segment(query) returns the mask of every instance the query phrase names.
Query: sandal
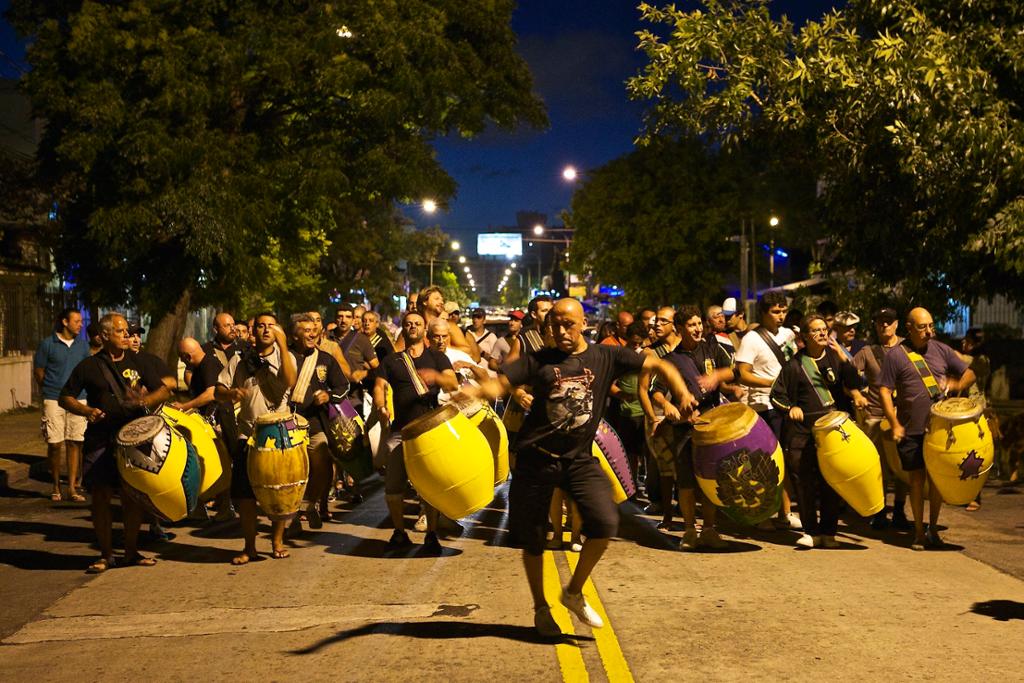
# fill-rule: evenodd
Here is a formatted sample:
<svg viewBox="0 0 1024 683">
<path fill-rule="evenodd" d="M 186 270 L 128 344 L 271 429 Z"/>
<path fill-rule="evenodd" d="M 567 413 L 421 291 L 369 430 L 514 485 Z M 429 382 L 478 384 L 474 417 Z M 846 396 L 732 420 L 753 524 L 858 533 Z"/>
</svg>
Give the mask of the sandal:
<svg viewBox="0 0 1024 683">
<path fill-rule="evenodd" d="M 290 552 L 283 548 L 273 550 L 271 557 L 275 559 L 284 559 L 290 557 Z"/>
<path fill-rule="evenodd" d="M 981 507 L 980 503 L 976 501 L 972 501 L 968 503 L 965 509 L 968 512 L 974 512 L 978 511 Z"/>
<path fill-rule="evenodd" d="M 69 497 L 70 501 L 78 503 L 85 502 L 87 497 L 78 493 L 72 493 Z"/>
<path fill-rule="evenodd" d="M 154 566 L 157 562 L 157 560 L 151 557 L 146 557 L 138 554 L 130 558 L 126 558 L 123 562 L 123 566 L 130 566 L 149 567 Z"/>
<path fill-rule="evenodd" d="M 61 492 L 57 491 L 52 493 L 51 492 L 50 500 L 53 502 L 61 502 L 62 500 L 62 496 Z"/>
<path fill-rule="evenodd" d="M 100 574 L 115 566 L 116 566 L 114 559 L 101 557 L 100 559 L 89 566 L 86 570 L 86 574 Z"/>
</svg>

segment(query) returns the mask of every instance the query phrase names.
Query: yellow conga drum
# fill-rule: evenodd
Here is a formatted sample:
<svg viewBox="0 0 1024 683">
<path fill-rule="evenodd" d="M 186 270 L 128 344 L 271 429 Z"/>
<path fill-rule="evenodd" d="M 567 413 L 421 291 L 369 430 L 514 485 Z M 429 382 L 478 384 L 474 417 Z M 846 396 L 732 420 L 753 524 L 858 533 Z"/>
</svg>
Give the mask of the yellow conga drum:
<svg viewBox="0 0 1024 683">
<path fill-rule="evenodd" d="M 196 449 L 202 468 L 202 474 L 200 482 L 200 495 L 208 494 L 214 486 L 229 482 L 229 478 L 224 476 L 225 470 L 222 448 L 218 448 L 218 438 L 212 426 L 198 414 L 190 412 L 184 412 L 165 404 L 160 408 L 160 414 L 168 424 L 174 427 L 188 439 Z M 230 463 L 226 471 L 230 471 Z"/>
<path fill-rule="evenodd" d="M 964 505 L 975 499 L 983 486 L 993 465 L 994 455 L 993 438 L 982 408 L 969 398 L 951 398 L 932 405 L 930 420 L 923 447 L 925 465 L 932 482 L 937 488 L 947 503 L 953 505 Z"/>
<path fill-rule="evenodd" d="M 309 476 L 308 443 L 308 422 L 300 415 L 287 412 L 274 412 L 257 417 L 255 433 L 250 440 L 247 466 L 251 486 L 260 507 L 267 516 L 274 520 L 288 520 L 296 513 L 301 505 Z"/>
<path fill-rule="evenodd" d="M 701 415 L 694 425 L 694 471 L 699 486 L 711 502 L 720 507 L 732 519 L 743 524 L 755 525 L 777 513 L 782 500 L 784 465 L 782 449 L 770 427 L 748 406 L 738 403 L 730 403 L 716 407 Z"/>
<path fill-rule="evenodd" d="M 448 404 L 435 409 L 411 422 L 402 429 L 403 454 L 408 477 L 424 501 L 451 519 L 459 519 L 485 507 L 494 497 L 494 461 L 487 439 L 455 406 Z"/>
<path fill-rule="evenodd" d="M 814 422 L 813 429 L 819 467 L 825 480 L 842 498 L 862 516 L 874 515 L 885 507 L 881 464 L 877 450 L 869 438 L 850 417 L 848 413 L 841 411 L 831 411 Z"/>
<path fill-rule="evenodd" d="M 184 518 L 197 506 L 202 467 L 195 449 L 182 435 L 159 415 L 149 415 L 130 422 L 119 430 L 117 437 L 117 465 L 125 494 L 162 519 L 174 522 Z"/>
<path fill-rule="evenodd" d="M 509 438 L 504 422 L 490 406 L 484 402 L 476 399 L 451 401 L 484 436 L 488 442 L 494 463 L 494 485 L 500 485 L 508 478 L 509 470 Z"/>
</svg>

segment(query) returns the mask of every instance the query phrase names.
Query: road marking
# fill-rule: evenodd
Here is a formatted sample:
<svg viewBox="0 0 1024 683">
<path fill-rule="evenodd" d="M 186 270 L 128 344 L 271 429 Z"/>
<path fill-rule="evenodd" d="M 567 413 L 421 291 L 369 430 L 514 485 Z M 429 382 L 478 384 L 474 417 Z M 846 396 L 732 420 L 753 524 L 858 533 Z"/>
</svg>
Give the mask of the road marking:
<svg viewBox="0 0 1024 683">
<path fill-rule="evenodd" d="M 549 551 L 545 551 L 543 556 L 544 560 L 544 586 L 546 599 L 551 607 L 551 613 L 563 633 L 574 637 L 575 633 L 568 610 L 561 604 L 560 598 L 562 587 L 553 553 Z M 557 656 L 563 679 L 566 683 L 583 683 L 589 681 L 589 675 L 586 669 L 580 647 L 573 643 L 558 643 L 555 647 Z"/>
<path fill-rule="evenodd" d="M 43 618 L 28 624 L 1 642 L 9 644 L 143 637 L 177 637 L 232 633 L 286 632 L 349 622 L 372 622 L 427 618 L 439 610 L 436 603 L 422 604 L 309 606 L 258 608 L 214 608 L 176 612 L 58 617 Z"/>
<path fill-rule="evenodd" d="M 582 591 L 588 602 L 604 621 L 604 628 L 592 629 L 602 663 L 609 680 L 615 683 L 626 682 L 632 683 L 634 680 L 608 615 L 604 608 L 592 579 L 588 578 Z M 575 572 L 578 561 L 578 554 L 566 551 L 565 556 L 571 572 Z"/>
</svg>

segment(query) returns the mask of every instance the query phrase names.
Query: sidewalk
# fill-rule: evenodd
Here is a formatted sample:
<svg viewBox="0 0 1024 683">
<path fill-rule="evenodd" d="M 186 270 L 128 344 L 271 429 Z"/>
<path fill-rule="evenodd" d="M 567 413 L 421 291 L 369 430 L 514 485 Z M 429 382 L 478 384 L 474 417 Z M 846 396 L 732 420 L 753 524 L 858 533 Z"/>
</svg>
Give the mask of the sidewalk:
<svg viewBox="0 0 1024 683">
<path fill-rule="evenodd" d="M 39 407 L 33 406 L 31 408 L 14 410 L 0 415 L 0 489 L 21 487 L 33 477 L 37 480 L 49 478 L 46 462 L 46 444 L 41 432 L 41 415 Z"/>
</svg>

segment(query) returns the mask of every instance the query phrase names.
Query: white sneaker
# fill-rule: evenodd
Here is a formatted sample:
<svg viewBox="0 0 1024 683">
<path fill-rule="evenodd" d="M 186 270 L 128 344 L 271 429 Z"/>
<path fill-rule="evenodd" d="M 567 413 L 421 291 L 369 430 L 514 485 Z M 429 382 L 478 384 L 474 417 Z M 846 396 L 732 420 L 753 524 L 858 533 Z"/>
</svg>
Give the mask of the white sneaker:
<svg viewBox="0 0 1024 683">
<path fill-rule="evenodd" d="M 815 547 L 816 543 L 816 539 L 808 534 L 802 534 L 796 542 L 797 546 L 805 548 L 811 548 Z"/>
<path fill-rule="evenodd" d="M 582 593 L 574 595 L 569 593 L 567 589 L 563 589 L 561 596 L 561 603 L 572 612 L 584 623 L 594 628 L 600 628 L 604 626 L 604 622 L 588 603 Z"/>
<path fill-rule="evenodd" d="M 417 520 L 414 525 L 414 530 L 418 532 L 425 532 L 427 529 L 427 522 L 425 514 L 421 514 Z"/>
<path fill-rule="evenodd" d="M 577 542 L 572 542 L 570 546 L 570 551 L 576 553 L 581 552 L 583 547 L 581 543 Z"/>
<path fill-rule="evenodd" d="M 535 609 L 534 620 L 535 628 L 540 636 L 547 638 L 555 638 L 561 636 L 562 632 L 553 617 L 549 606 L 546 605 Z"/>
<path fill-rule="evenodd" d="M 836 549 L 840 548 L 840 545 L 834 536 L 830 536 L 826 535 L 821 537 L 821 547 L 828 549 Z"/>
<path fill-rule="evenodd" d="M 789 523 L 790 529 L 798 531 L 803 530 L 803 527 L 799 516 L 797 513 L 789 512 L 786 518 Z"/>
</svg>

